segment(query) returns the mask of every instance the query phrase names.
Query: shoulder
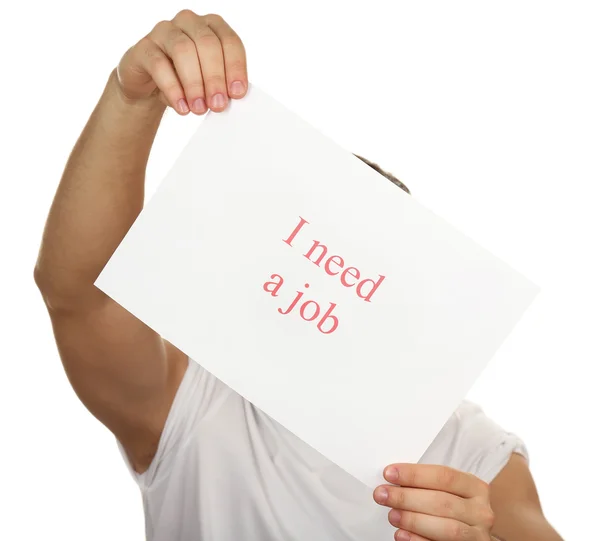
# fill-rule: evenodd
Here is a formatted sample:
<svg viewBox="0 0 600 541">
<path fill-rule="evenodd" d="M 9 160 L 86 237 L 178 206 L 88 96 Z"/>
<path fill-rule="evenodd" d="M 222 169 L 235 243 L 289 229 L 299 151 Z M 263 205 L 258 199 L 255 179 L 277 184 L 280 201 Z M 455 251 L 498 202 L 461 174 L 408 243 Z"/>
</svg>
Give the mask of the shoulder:
<svg viewBox="0 0 600 541">
<path fill-rule="evenodd" d="M 477 404 L 465 400 L 459 406 L 445 424 L 419 462 L 445 465 L 476 475 L 485 481 L 490 483 L 508 462 L 513 453 L 519 453 L 528 461 L 528 454 L 524 442 L 515 434 L 505 429 L 485 414 L 484 410 Z"/>
</svg>

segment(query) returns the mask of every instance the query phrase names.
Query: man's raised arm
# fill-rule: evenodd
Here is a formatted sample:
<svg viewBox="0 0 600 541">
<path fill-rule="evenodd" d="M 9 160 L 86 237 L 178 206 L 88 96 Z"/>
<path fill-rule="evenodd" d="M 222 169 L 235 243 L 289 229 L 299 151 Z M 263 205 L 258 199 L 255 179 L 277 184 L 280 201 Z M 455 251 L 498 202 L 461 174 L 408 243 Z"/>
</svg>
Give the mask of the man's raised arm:
<svg viewBox="0 0 600 541">
<path fill-rule="evenodd" d="M 185 355 L 96 288 L 93 283 L 143 207 L 145 172 L 150 150 L 166 106 L 171 106 L 180 114 L 205 114 L 208 105 L 216 113 L 225 109 L 228 97 L 241 98 L 248 86 L 244 46 L 240 39 L 221 17 L 215 15 L 199 16 L 185 9 L 172 20 L 159 22 L 150 33 L 127 51 L 109 77 L 102 95 L 69 158 L 48 216 L 34 276 L 49 312 L 59 352 L 67 375 L 77 394 L 89 410 L 114 433 L 124 446 L 137 471 L 144 471 L 152 460 L 172 401 L 187 364 Z"/>
</svg>

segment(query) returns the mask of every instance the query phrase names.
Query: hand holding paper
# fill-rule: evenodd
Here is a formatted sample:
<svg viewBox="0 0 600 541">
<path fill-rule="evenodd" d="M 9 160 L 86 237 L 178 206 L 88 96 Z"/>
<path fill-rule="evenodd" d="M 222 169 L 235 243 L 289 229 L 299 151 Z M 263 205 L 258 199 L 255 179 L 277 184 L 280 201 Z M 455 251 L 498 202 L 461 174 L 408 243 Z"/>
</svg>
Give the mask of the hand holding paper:
<svg viewBox="0 0 600 541">
<path fill-rule="evenodd" d="M 375 491 L 374 498 L 380 504 L 391 508 L 388 519 L 392 525 L 400 529 L 395 536 L 396 541 L 415 539 L 413 533 L 428 539 L 445 539 L 448 532 L 458 532 L 463 539 L 490 539 L 491 530 L 494 523 L 494 514 L 491 507 L 489 485 L 472 475 L 441 465 L 409 464 L 395 464 L 386 468 L 384 475 L 390 485 L 378 487 Z"/>
</svg>

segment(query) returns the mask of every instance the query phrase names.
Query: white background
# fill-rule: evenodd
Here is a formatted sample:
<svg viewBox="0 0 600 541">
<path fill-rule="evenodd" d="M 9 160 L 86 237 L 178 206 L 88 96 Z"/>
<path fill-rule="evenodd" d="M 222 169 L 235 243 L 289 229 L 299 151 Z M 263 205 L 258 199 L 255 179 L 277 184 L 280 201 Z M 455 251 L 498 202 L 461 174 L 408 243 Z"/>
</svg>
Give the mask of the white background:
<svg viewBox="0 0 600 541">
<path fill-rule="evenodd" d="M 372 159 L 404 180 L 418 200 L 541 286 L 542 291 L 470 394 L 497 422 L 526 439 L 545 513 L 565 539 L 592 539 L 595 534 L 599 484 L 597 419 L 600 407 L 595 375 L 600 357 L 599 306 L 600 158 L 600 8 L 596 1 L 415 2 L 374 0 L 364 3 L 321 0 L 298 3 L 272 0 L 203 2 L 109 1 L 99 4 L 55 0 L 0 7 L 2 59 L 0 92 L 2 100 L 0 202 L 2 372 L 0 378 L 2 462 L 0 538 L 19 540 L 59 536 L 63 540 L 143 540 L 141 498 L 121 459 L 112 436 L 79 403 L 62 370 L 44 306 L 31 278 L 44 221 L 67 157 L 120 56 L 160 20 L 173 17 L 179 9 L 221 13 L 244 39 L 248 54 L 250 79 L 346 148 Z M 193 117 L 182 119 L 172 112 L 164 120 L 149 165 L 148 192 L 150 196 L 198 124 Z"/>
</svg>

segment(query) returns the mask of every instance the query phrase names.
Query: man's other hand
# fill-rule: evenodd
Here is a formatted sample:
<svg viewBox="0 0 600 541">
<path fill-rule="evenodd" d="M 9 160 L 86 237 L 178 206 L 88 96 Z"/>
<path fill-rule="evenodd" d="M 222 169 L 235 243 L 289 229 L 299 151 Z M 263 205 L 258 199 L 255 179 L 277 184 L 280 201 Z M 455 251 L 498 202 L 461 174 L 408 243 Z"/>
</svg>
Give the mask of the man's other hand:
<svg viewBox="0 0 600 541">
<path fill-rule="evenodd" d="M 377 487 L 373 495 L 376 502 L 391 508 L 388 517 L 391 524 L 398 529 L 395 534 L 395 540 L 400 541 L 492 541 L 491 532 L 494 521 L 494 515 L 490 503 L 490 492 L 489 485 L 472 474 L 462 472 L 445 466 L 413 464 L 395 464 L 387 467 L 384 472 L 384 477 L 390 484 Z"/>
</svg>

